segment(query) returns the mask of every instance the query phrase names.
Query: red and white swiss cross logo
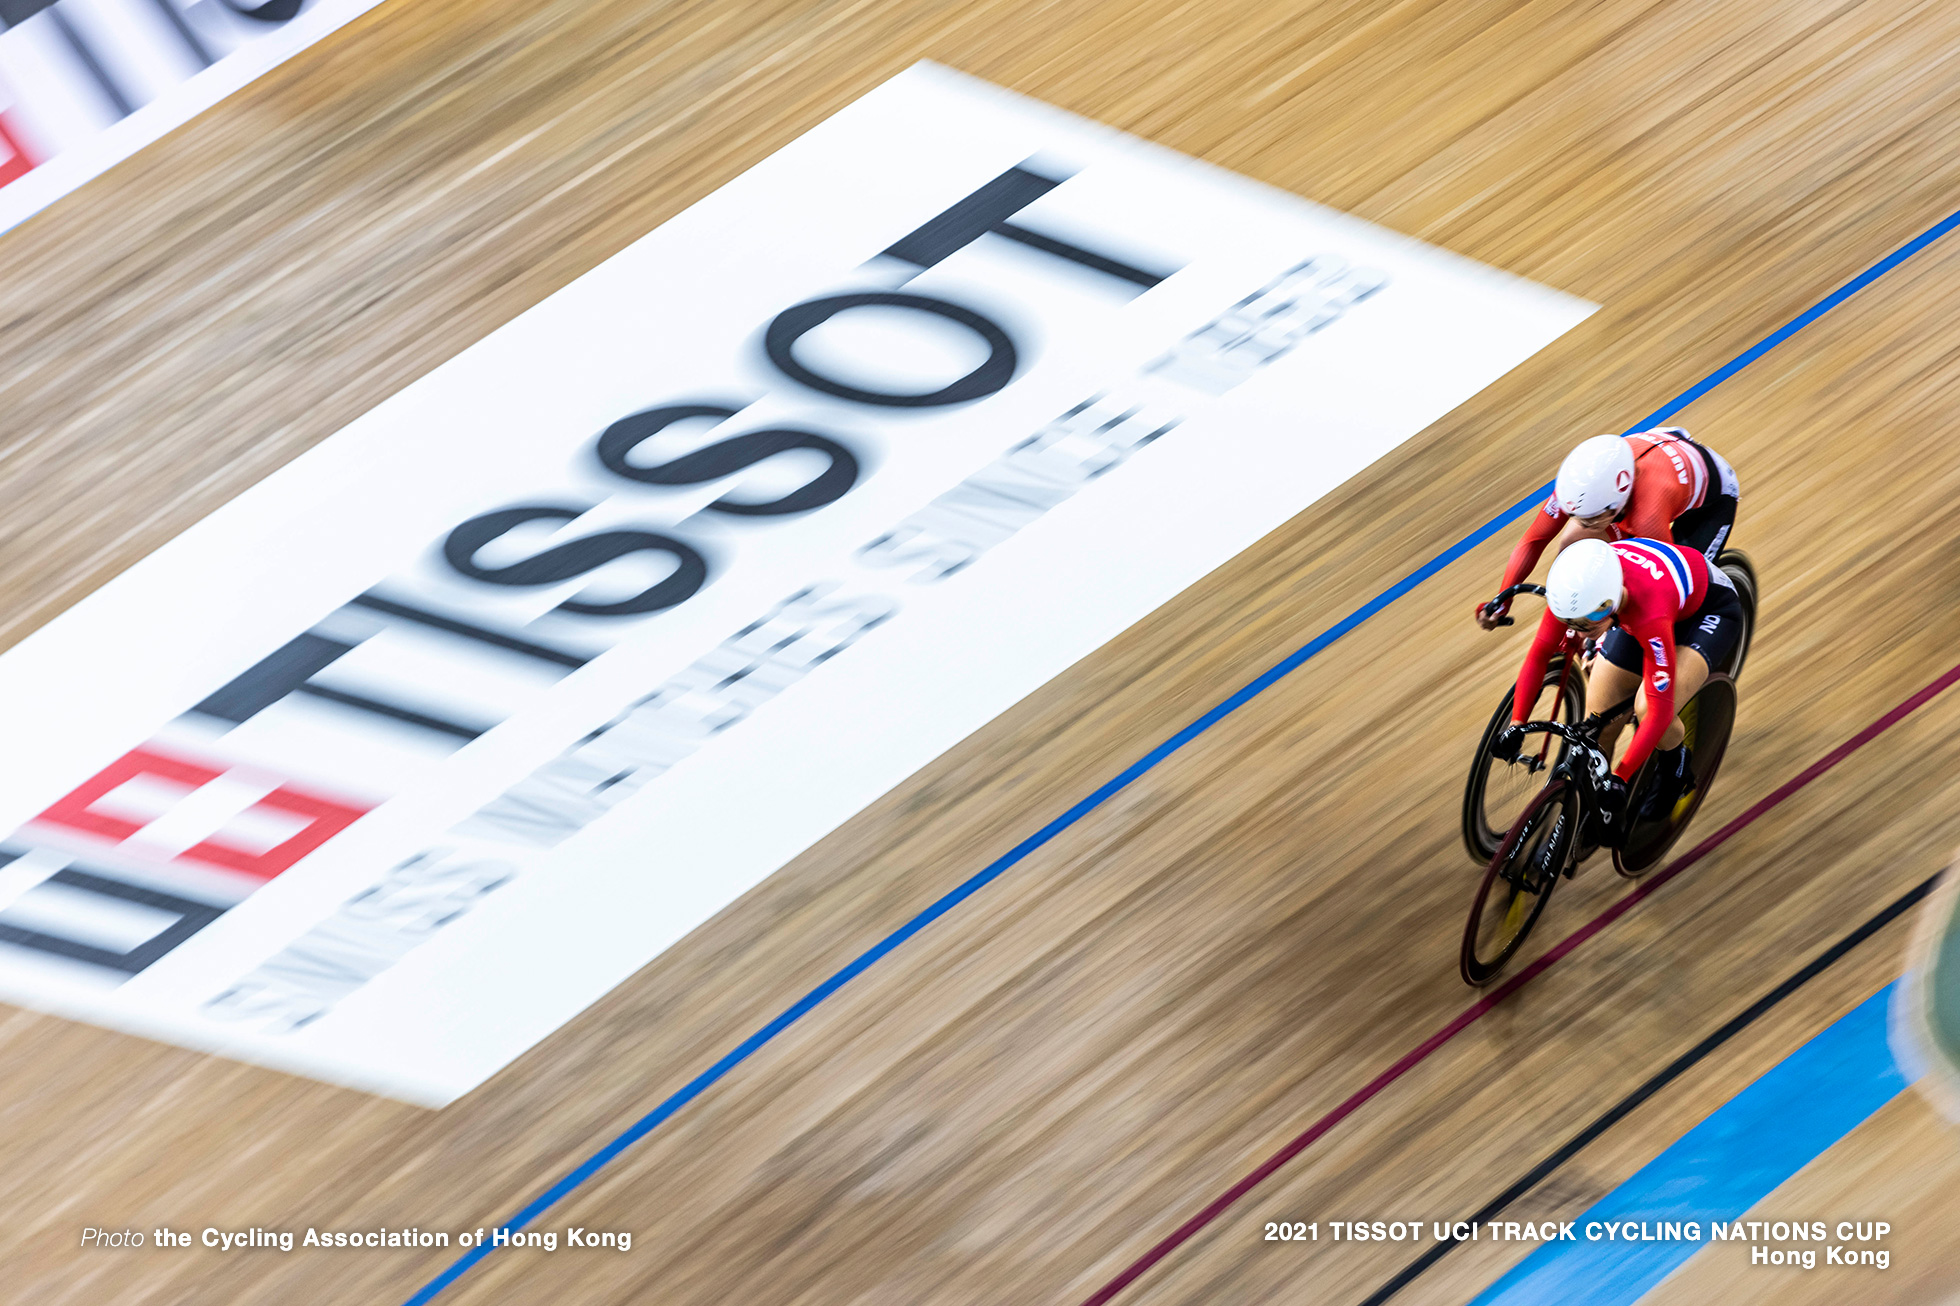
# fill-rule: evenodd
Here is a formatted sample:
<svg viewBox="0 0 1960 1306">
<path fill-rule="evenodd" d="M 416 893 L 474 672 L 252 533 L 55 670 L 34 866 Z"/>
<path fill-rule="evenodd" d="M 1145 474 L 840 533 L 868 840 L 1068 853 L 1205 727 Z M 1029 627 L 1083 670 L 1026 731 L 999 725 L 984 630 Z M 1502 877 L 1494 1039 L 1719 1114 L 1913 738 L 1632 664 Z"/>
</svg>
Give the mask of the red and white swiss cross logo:
<svg viewBox="0 0 1960 1306">
<path fill-rule="evenodd" d="M 35 165 L 35 161 L 28 153 L 4 110 L 4 105 L 0 105 L 0 187 L 5 185 L 27 174 Z"/>
<path fill-rule="evenodd" d="M 149 746 L 132 750 L 41 813 L 36 821 L 105 839 L 138 852 L 241 872 L 263 880 L 274 878 L 365 815 L 369 807 L 303 789 L 257 769 L 234 769 L 192 761 Z"/>
</svg>

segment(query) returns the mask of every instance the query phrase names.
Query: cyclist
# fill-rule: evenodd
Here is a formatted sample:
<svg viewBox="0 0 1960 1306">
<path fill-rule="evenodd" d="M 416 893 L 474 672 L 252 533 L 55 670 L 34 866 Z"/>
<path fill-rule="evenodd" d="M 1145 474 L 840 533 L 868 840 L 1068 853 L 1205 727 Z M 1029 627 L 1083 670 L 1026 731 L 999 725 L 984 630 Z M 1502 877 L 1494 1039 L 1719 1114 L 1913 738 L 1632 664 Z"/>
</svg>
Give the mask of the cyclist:
<svg viewBox="0 0 1960 1306">
<path fill-rule="evenodd" d="M 1678 427 L 1663 427 L 1626 436 L 1602 435 L 1580 442 L 1561 464 L 1553 492 L 1511 555 L 1500 589 L 1507 589 L 1529 577 L 1548 543 L 1555 543 L 1553 556 L 1580 537 L 1610 541 L 1643 537 L 1694 550 L 1713 563 L 1732 530 L 1739 497 L 1739 481 L 1728 462 Z M 1509 610 L 1509 601 L 1497 606 L 1478 605 L 1477 622 L 1486 630 L 1494 629 Z"/>
<path fill-rule="evenodd" d="M 1657 780 L 1637 815 L 1641 821 L 1663 820 L 1692 789 L 1692 770 L 1676 708 L 1697 694 L 1712 668 L 1724 663 L 1741 632 L 1742 606 L 1727 576 L 1698 552 L 1651 539 L 1635 538 L 1611 544 L 1593 538 L 1575 541 L 1555 558 L 1547 576 L 1547 607 L 1521 669 L 1514 694 L 1513 723 L 1492 740 L 1491 755 L 1506 762 L 1517 758 L 1524 737 L 1520 729 L 1540 692 L 1551 655 L 1571 631 L 1599 641 L 1599 654 L 1587 679 L 1587 710 L 1595 722 L 1610 722 L 1638 694 L 1639 729 L 1607 780 L 1601 821 L 1602 843 L 1622 835 L 1627 786 L 1651 754 L 1657 757 Z"/>
</svg>

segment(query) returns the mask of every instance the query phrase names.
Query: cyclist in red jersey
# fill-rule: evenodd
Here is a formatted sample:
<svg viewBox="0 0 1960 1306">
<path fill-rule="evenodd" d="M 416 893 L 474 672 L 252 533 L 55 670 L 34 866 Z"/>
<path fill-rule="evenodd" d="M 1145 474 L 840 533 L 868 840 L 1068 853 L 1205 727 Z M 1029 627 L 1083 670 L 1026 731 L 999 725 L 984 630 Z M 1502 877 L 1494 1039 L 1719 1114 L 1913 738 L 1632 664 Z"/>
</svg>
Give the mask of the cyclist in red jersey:
<svg viewBox="0 0 1960 1306">
<path fill-rule="evenodd" d="M 1726 575 L 1695 551 L 1656 540 L 1637 538 L 1610 544 L 1596 540 L 1577 540 L 1555 559 L 1547 578 L 1547 607 L 1520 671 L 1514 696 L 1513 725 L 1493 739 L 1491 754 L 1504 762 L 1516 759 L 1524 736 L 1515 728 L 1525 722 L 1541 690 L 1550 658 L 1571 631 L 1599 639 L 1599 656 L 1588 676 L 1587 711 L 1598 722 L 1616 717 L 1638 691 L 1638 729 L 1608 782 L 1603 828 L 1606 843 L 1623 831 L 1626 787 L 1651 755 L 1659 757 L 1660 773 L 1638 816 L 1644 821 L 1663 818 L 1688 791 L 1693 778 L 1675 705 L 1688 702 L 1733 649 L 1740 632 L 1741 603 Z"/>
<path fill-rule="evenodd" d="M 1517 585 L 1532 573 L 1548 543 L 1555 554 L 1579 538 L 1609 541 L 1641 537 L 1694 550 L 1713 563 L 1732 530 L 1739 499 L 1739 483 L 1733 468 L 1717 453 L 1693 440 L 1683 428 L 1665 427 L 1624 436 L 1603 435 L 1581 442 L 1561 464 L 1553 493 L 1533 519 L 1510 558 L 1499 590 Z M 1508 613 L 1509 601 L 1495 608 L 1478 605 L 1477 624 L 1493 630 Z"/>
</svg>

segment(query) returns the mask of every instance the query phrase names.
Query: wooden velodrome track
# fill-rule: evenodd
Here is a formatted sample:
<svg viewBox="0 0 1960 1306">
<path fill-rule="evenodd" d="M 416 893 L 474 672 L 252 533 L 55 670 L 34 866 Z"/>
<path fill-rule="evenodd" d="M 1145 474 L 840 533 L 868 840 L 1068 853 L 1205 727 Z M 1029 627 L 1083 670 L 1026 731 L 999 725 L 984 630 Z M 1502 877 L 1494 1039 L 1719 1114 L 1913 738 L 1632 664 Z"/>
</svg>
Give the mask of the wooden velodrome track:
<svg viewBox="0 0 1960 1306">
<path fill-rule="evenodd" d="M 1541 482 L 1574 438 L 1626 426 L 1951 209 L 1960 195 L 1960 8 L 1919 0 L 1357 0 L 1284 7 L 1247 0 L 967 0 L 393 0 L 0 241 L 0 630 L 9 644 L 251 483 L 914 60 L 925 56 L 1605 306 L 1577 330 L 925 770 L 456 1106 L 434 1113 L 21 1010 L 0 1018 L 0 1296 L 22 1303 L 400 1302 L 456 1253 L 80 1251 L 81 1226 L 470 1228 L 500 1221 L 828 974 L 1234 689 Z M 1513 534 L 1509 528 L 1241 710 L 820 1007 L 544 1219 L 634 1232 L 632 1252 L 497 1252 L 441 1298 L 464 1302 L 1074 1303 L 1467 1005 L 1454 957 L 1472 877 L 1455 832 L 1464 756 L 1524 643 L 1471 626 Z M 1125 1293 L 1135 1303 L 1357 1302 L 1409 1262 L 1410 1246 L 1263 1243 L 1267 1219 L 1464 1218 L 1648 1075 L 1943 862 L 1960 838 L 1960 693 L 1939 699 L 1739 835 L 1385 1092 Z M 1733 459 L 1745 485 L 1738 539 L 1762 568 L 1765 607 L 1726 770 L 1697 827 L 1709 832 L 1960 659 L 1959 236 L 1890 274 L 1678 418 Z M 1667 1301 L 1943 1301 L 1956 1256 L 1960 1138 L 1908 1094 L 1795 1180 L 1788 1210 L 1892 1219 L 1896 1269 L 1859 1280 L 1752 1270 L 1735 1253 L 1707 1252 L 1658 1294 Z M 1895 924 L 1653 1100 L 1524 1200 L 1511 1218 L 1569 1218 L 1898 970 L 1907 925 Z M 1530 1249 L 1484 1243 L 1453 1253 L 1398 1300 L 1462 1302 Z M 1548 943 L 1625 891 L 1597 861 L 1552 906 Z"/>
</svg>

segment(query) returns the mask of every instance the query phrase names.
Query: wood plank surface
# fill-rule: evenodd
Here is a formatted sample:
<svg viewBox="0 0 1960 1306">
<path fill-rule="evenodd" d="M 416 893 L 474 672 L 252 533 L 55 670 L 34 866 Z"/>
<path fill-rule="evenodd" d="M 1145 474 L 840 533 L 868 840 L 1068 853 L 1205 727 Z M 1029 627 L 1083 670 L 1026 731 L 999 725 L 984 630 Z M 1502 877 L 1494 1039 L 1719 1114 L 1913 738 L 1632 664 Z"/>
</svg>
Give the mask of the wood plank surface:
<svg viewBox="0 0 1960 1306">
<path fill-rule="evenodd" d="M 0 241 L 0 639 L 11 643 L 248 485 L 916 59 L 929 58 L 1604 305 L 1587 323 L 982 731 L 733 905 L 480 1090 L 434 1113 L 19 1010 L 0 1013 L 0 1299 L 32 1303 L 383 1302 L 403 1300 L 454 1253 L 82 1251 L 81 1226 L 472 1228 L 502 1219 L 828 974 L 1257 673 L 1543 481 L 1574 439 L 1626 426 L 1951 209 L 1960 190 L 1960 8 L 1911 0 L 1336 0 L 1296 7 L 1237 0 L 718 0 L 391 0 Z M 1472 879 L 1455 831 L 1463 763 L 1524 642 L 1474 630 L 1468 609 L 1495 586 L 1508 531 L 1260 697 L 823 1005 L 545 1219 L 634 1232 L 632 1252 L 497 1253 L 442 1298 L 451 1302 L 968 1303 L 1077 1301 L 1267 1154 L 1467 1005 L 1454 955 Z M 1939 864 L 1960 839 L 1960 692 L 1954 690 L 1764 819 L 1403 1080 L 1127 1294 L 1134 1303 L 1355 1302 L 1406 1263 L 1405 1247 L 1306 1255 L 1258 1241 L 1263 1220 L 1465 1216 L 1635 1084 Z M 1735 462 L 1745 488 L 1737 540 L 1760 564 L 1766 593 L 1734 743 L 1699 829 L 1712 830 L 1960 658 L 1957 246 L 1937 245 L 1679 418 Z M 1567 1218 L 1886 977 L 1898 960 L 1876 941 L 1531 1199 L 1544 1218 Z M 1597 862 L 1553 903 L 1546 944 L 1624 892 Z M 1405 1300 L 1463 1301 L 1510 1259 L 1452 1256 Z"/>
</svg>

